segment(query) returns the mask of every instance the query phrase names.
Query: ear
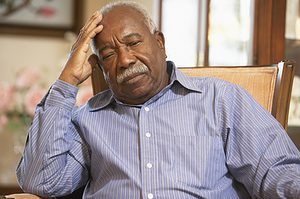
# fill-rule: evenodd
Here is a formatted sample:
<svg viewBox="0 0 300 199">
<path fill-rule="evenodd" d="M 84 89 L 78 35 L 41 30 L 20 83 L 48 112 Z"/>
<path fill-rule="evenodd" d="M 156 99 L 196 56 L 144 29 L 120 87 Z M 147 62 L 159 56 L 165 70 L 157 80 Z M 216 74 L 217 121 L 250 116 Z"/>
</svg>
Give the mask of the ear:
<svg viewBox="0 0 300 199">
<path fill-rule="evenodd" d="M 165 41 L 163 33 L 159 31 L 156 31 L 154 34 L 154 36 L 160 48 L 165 51 Z"/>
</svg>

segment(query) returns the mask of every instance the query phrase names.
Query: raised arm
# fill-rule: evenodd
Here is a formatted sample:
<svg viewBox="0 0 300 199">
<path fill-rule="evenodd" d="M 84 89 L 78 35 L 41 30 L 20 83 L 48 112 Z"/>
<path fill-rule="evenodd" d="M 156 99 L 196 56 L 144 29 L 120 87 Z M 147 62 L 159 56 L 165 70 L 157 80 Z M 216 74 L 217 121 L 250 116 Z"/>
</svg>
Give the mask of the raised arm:
<svg viewBox="0 0 300 199">
<path fill-rule="evenodd" d="M 97 59 L 95 55 L 88 56 L 89 46 L 91 41 L 95 36 L 97 34 L 102 31 L 103 27 L 100 23 L 102 19 L 102 15 L 96 12 L 87 22 L 80 32 L 76 41 L 72 47 L 69 57 L 63 70 L 59 78 L 59 79 L 64 81 L 72 85 L 77 86 L 85 80 L 91 75 L 92 66 L 97 64 Z"/>
<path fill-rule="evenodd" d="M 89 155 L 89 150 L 83 139 L 80 129 L 73 120 L 76 115 L 75 100 L 78 89 L 77 86 L 91 75 L 91 65 L 96 64 L 97 60 L 94 55 L 88 56 L 89 43 L 94 36 L 102 30 L 102 25 L 99 24 L 102 17 L 97 11 L 87 22 L 81 31 L 76 41 L 71 50 L 69 57 L 59 78 L 52 86 L 47 95 L 37 107 L 33 122 L 30 128 L 23 156 L 17 169 L 17 176 L 21 187 L 24 191 L 46 197 L 50 197 L 66 195 L 72 192 L 87 183 L 89 175 L 89 166 L 90 162 Z"/>
</svg>

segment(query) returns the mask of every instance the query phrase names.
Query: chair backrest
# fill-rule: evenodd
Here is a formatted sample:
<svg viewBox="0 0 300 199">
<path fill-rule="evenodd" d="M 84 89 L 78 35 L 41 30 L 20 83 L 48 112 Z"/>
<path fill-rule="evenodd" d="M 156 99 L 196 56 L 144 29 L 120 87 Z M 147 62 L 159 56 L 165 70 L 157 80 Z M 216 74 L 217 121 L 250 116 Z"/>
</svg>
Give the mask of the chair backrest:
<svg viewBox="0 0 300 199">
<path fill-rule="evenodd" d="M 198 67 L 180 68 L 181 71 L 186 74 L 192 76 L 206 76 L 219 78 L 239 85 L 245 89 L 267 110 L 280 122 L 285 129 L 287 129 L 288 115 L 293 79 L 295 71 L 295 63 L 290 61 L 282 61 L 277 64 L 260 66 L 228 66 Z M 94 67 L 92 75 L 92 81 L 94 94 L 95 94 L 108 88 L 104 80 L 103 75 L 99 67 Z"/>
</svg>

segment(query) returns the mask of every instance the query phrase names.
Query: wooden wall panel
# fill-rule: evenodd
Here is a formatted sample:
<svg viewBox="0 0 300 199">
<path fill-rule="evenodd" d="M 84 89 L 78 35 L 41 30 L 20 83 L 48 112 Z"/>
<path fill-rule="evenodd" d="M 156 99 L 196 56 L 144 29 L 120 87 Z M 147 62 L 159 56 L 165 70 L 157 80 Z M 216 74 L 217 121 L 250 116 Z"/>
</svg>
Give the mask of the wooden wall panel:
<svg viewBox="0 0 300 199">
<path fill-rule="evenodd" d="M 285 41 L 285 36 L 286 4 L 286 0 L 256 0 L 255 7 L 254 37 L 254 51 L 253 64 L 267 64 L 276 63 L 284 59 Z"/>
</svg>

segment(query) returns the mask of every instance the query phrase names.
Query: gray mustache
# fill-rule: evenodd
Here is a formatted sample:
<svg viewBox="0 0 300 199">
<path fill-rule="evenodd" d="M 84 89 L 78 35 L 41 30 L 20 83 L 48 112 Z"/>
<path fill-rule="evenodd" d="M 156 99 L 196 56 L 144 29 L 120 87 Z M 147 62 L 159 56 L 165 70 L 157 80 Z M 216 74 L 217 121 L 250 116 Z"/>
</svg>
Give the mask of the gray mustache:
<svg viewBox="0 0 300 199">
<path fill-rule="evenodd" d="M 144 64 L 136 64 L 138 65 L 134 65 L 121 72 L 121 73 L 117 75 L 117 83 L 122 83 L 125 79 L 126 78 L 130 76 L 135 74 L 147 72 L 149 71 L 148 67 Z"/>
</svg>

